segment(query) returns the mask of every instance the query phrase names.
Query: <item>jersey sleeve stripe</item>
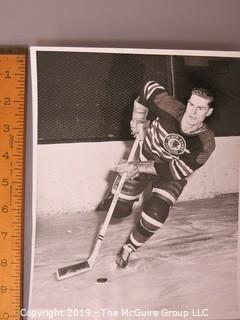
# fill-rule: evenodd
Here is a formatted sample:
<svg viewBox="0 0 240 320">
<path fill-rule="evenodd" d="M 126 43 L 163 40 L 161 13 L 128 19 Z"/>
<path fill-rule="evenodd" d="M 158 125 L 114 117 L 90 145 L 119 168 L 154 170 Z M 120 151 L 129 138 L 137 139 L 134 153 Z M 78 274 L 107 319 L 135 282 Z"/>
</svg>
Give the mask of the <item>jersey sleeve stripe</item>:
<svg viewBox="0 0 240 320">
<path fill-rule="evenodd" d="M 193 172 L 193 170 L 183 161 L 179 159 L 176 159 L 176 164 L 183 173 L 186 176 Z"/>
<path fill-rule="evenodd" d="M 178 172 L 177 169 L 174 164 L 174 159 L 171 163 L 170 161 L 170 168 L 173 175 L 177 180 L 181 180 L 181 177 Z"/>
<path fill-rule="evenodd" d="M 149 140 L 147 139 L 149 138 L 146 138 L 146 142 L 149 149 L 150 149 L 151 153 L 155 154 L 159 159 L 161 159 L 160 154 L 162 154 L 157 151 L 158 150 L 153 149 L 152 145 L 151 145 Z M 171 157 L 168 158 L 171 159 Z"/>
<path fill-rule="evenodd" d="M 151 89 L 151 90 L 147 95 L 146 99 L 149 100 L 149 99 L 153 94 L 155 90 L 160 89 L 162 90 L 160 91 L 165 91 L 165 89 L 163 87 L 159 86 L 156 87 Z"/>
<path fill-rule="evenodd" d="M 155 90 L 160 89 L 162 91 L 166 91 L 164 87 L 159 85 L 157 82 L 150 82 L 148 83 L 147 83 L 144 89 L 144 95 L 146 100 L 150 100 L 149 99 L 155 91 Z"/>
<path fill-rule="evenodd" d="M 159 121 L 158 123 L 158 128 L 164 137 L 165 138 L 168 134 L 168 133 L 161 125 Z M 157 120 L 159 119 L 158 117 Z"/>
<path fill-rule="evenodd" d="M 156 82 L 152 82 L 154 83 L 149 84 L 147 89 L 148 91 L 149 92 L 156 88 L 162 89 L 165 90 L 165 88 L 158 83 Z"/>
<path fill-rule="evenodd" d="M 172 156 L 165 151 L 160 145 L 157 145 L 155 141 L 156 137 L 152 137 L 152 144 L 150 141 L 148 136 L 146 136 L 146 143 L 151 152 L 152 152 L 156 155 L 157 155 L 159 159 L 161 159 L 163 158 L 171 160 L 172 158 Z"/>
<path fill-rule="evenodd" d="M 158 127 L 157 121 L 154 121 L 152 125 L 152 127 L 150 131 L 151 131 L 152 135 L 152 136 L 156 137 L 159 142 L 159 144 L 161 144 L 160 141 L 163 141 L 165 137 L 165 135 Z"/>
<path fill-rule="evenodd" d="M 155 81 L 150 81 L 146 83 L 144 87 L 144 96 L 146 96 L 146 91 L 147 93 L 148 86 L 150 86 L 150 85 L 155 83 Z"/>
<path fill-rule="evenodd" d="M 175 160 L 172 160 L 175 162 L 173 164 L 180 174 L 185 177 L 189 175 L 188 174 L 181 166 L 180 163 Z"/>
</svg>

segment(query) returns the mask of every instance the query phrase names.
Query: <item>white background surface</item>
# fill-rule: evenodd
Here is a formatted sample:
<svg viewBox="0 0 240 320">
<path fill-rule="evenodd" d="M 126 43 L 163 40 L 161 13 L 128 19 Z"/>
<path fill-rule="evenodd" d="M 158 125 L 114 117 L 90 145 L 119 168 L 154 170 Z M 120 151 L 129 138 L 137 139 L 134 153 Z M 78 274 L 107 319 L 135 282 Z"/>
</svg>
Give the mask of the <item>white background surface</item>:
<svg viewBox="0 0 240 320">
<path fill-rule="evenodd" d="M 94 210 L 103 199 L 104 195 L 111 185 L 113 174 L 110 176 L 111 168 L 114 169 L 114 165 L 125 155 L 125 160 L 127 157 L 126 153 L 131 146 L 131 142 L 126 143 L 120 141 L 116 142 L 79 143 L 65 144 L 38 145 L 38 149 L 37 158 L 38 162 L 37 181 L 37 214 L 51 214 L 72 213 L 78 211 Z M 188 200 L 206 198 L 210 198 L 216 195 L 230 193 L 238 192 L 238 165 L 240 157 L 240 137 L 218 137 L 216 140 L 216 148 L 214 153 L 210 158 L 207 163 L 194 174 L 185 189 L 179 200 Z"/>
</svg>

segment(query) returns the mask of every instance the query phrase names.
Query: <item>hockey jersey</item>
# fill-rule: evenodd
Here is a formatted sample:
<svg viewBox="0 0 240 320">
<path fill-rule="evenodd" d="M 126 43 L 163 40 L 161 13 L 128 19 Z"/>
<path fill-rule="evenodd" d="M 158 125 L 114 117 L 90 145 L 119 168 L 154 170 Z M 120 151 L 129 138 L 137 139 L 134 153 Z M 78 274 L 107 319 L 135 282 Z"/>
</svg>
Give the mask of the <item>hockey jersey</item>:
<svg viewBox="0 0 240 320">
<path fill-rule="evenodd" d="M 185 112 L 186 106 L 168 94 L 164 87 L 155 82 L 150 82 L 145 85 L 138 101 L 145 106 L 155 117 L 147 131 L 146 137 L 143 144 L 142 153 L 142 158 L 148 160 L 153 160 L 155 169 L 158 175 L 168 179 L 181 180 L 187 177 L 206 162 L 215 148 L 215 144 L 214 135 L 211 129 L 204 124 L 200 130 L 191 134 L 184 133 L 181 129 L 181 120 Z"/>
</svg>

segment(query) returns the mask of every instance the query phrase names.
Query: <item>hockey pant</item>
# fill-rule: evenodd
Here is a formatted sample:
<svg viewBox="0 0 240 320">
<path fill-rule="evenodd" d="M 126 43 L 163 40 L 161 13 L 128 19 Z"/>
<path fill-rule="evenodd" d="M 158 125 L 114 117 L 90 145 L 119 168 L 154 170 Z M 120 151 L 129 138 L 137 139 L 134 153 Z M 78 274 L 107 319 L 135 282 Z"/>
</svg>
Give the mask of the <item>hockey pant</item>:
<svg viewBox="0 0 240 320">
<path fill-rule="evenodd" d="M 183 189 L 186 184 L 186 180 L 173 180 L 161 178 L 157 176 L 144 174 L 140 174 L 136 179 L 131 180 L 127 179 L 124 184 L 113 213 L 114 217 L 122 218 L 130 215 L 132 211 L 133 203 L 136 201 L 138 201 L 142 193 L 149 183 L 153 184 L 152 185 L 152 195 L 143 206 L 143 209 L 146 214 L 153 218 L 157 215 L 158 216 L 157 220 L 158 220 L 162 223 L 166 220 L 167 216 L 166 210 L 173 206 L 176 201 L 181 193 L 182 193 Z M 117 188 L 118 184 L 120 180 L 120 176 L 118 175 L 115 180 L 113 184 L 111 192 L 108 194 L 104 200 L 104 208 L 108 210 Z M 162 210 L 164 213 L 162 216 Z"/>
</svg>

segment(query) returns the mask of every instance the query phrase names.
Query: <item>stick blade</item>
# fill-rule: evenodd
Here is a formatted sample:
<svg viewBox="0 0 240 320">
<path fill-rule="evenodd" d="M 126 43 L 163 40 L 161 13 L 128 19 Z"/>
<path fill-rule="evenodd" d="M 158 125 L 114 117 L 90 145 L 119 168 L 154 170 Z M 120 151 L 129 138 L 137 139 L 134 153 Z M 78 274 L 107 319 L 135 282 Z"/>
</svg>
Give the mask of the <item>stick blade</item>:
<svg viewBox="0 0 240 320">
<path fill-rule="evenodd" d="M 91 267 L 88 261 L 89 260 L 86 260 L 69 266 L 61 267 L 63 268 L 58 268 L 56 272 L 57 278 L 59 280 L 63 280 L 77 275 L 83 273 L 90 271 Z"/>
</svg>

